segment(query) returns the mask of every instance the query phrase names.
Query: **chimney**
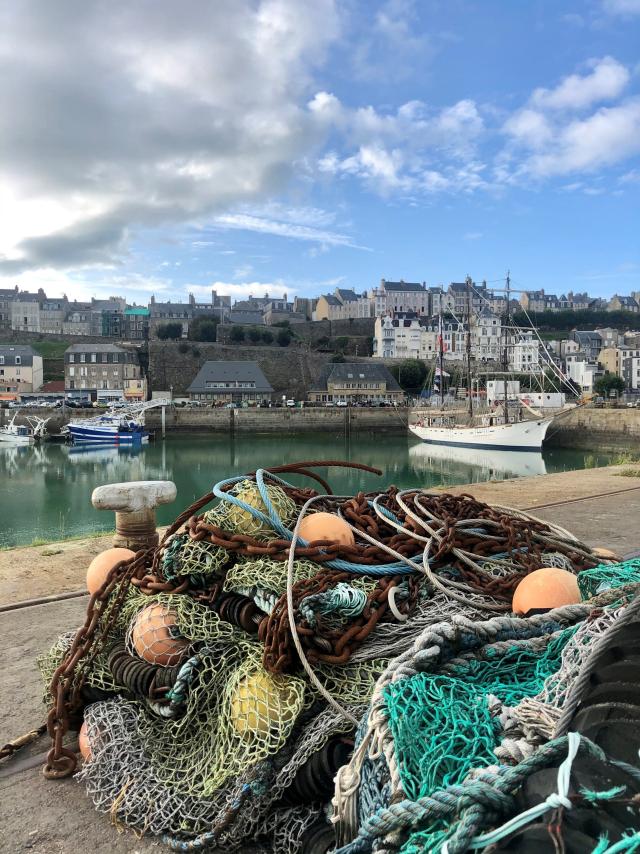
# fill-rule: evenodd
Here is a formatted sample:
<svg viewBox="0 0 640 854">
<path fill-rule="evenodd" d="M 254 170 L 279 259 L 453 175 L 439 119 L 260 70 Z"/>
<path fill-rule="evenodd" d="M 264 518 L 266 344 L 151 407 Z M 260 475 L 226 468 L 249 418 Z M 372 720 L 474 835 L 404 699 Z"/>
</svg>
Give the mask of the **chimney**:
<svg viewBox="0 0 640 854">
<path fill-rule="evenodd" d="M 195 298 L 193 294 L 191 292 L 189 295 L 189 304 L 193 306 L 194 304 L 195 306 Z"/>
<path fill-rule="evenodd" d="M 154 294 L 152 294 L 150 299 L 150 303 L 151 305 L 155 305 L 155 298 Z"/>
</svg>

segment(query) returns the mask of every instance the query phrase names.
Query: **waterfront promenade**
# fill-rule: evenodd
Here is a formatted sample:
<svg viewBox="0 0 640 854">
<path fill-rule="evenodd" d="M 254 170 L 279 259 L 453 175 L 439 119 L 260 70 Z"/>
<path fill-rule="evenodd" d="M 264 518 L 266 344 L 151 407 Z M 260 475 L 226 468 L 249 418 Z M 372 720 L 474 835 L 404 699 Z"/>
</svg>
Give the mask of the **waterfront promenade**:
<svg viewBox="0 0 640 854">
<path fill-rule="evenodd" d="M 46 782 L 40 771 L 47 740 L 41 739 L 0 769 L 0 853 L 28 850 L 37 854 L 105 854 L 112 852 L 159 852 L 165 850 L 156 840 L 139 840 L 130 833 L 118 834 L 106 816 L 98 816 L 83 791 L 73 780 Z M 635 521 L 640 517 L 640 463 L 621 466 L 559 473 L 548 475 L 449 488 L 454 493 L 468 492 L 483 501 L 519 508 L 564 526 L 590 545 L 609 547 L 624 555 L 640 550 L 640 539 Z M 88 599 L 84 596 L 65 601 L 0 612 L 0 631 L 5 639 L 3 692 L 0 704 L 0 741 L 4 743 L 39 725 L 44 718 L 41 687 L 35 664 L 36 655 L 47 648 L 59 633 L 81 623 Z M 0 606 L 26 599 L 81 590 L 87 564 L 96 553 L 111 545 L 109 536 L 0 552 Z"/>
</svg>

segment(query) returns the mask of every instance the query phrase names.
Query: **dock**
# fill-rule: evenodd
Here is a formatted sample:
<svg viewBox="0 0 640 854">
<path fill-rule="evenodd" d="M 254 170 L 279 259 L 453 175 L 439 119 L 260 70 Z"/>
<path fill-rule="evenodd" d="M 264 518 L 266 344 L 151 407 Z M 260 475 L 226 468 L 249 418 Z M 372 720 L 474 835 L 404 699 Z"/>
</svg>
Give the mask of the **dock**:
<svg viewBox="0 0 640 854">
<path fill-rule="evenodd" d="M 93 556 L 111 545 L 109 536 L 0 551 L 0 634 L 5 639 L 3 692 L 0 702 L 0 745 L 40 725 L 45 718 L 41 685 L 34 659 L 61 633 L 82 622 L 88 598 L 80 595 L 60 601 L 13 608 L 25 600 L 36 600 L 58 594 L 73 594 L 82 591 L 87 566 Z M 138 839 L 131 831 L 119 833 L 107 816 L 97 814 L 81 787 L 72 780 L 48 781 L 40 773 L 48 743 L 44 736 L 8 762 L 0 762 L 0 852 L 30 851 L 34 854 L 126 854 L 167 851 L 157 839 Z M 524 510 L 568 529 L 587 544 L 609 548 L 626 557 L 640 551 L 640 536 L 635 522 L 640 516 L 640 464 L 630 464 L 449 488 L 447 492 L 470 494 L 482 501 Z"/>
</svg>

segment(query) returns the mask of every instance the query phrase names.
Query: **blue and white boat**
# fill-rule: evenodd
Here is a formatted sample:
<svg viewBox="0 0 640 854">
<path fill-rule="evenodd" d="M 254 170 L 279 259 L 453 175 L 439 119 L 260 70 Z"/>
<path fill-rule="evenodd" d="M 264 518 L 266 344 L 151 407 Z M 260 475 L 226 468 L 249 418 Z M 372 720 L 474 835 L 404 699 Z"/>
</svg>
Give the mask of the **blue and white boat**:
<svg viewBox="0 0 640 854">
<path fill-rule="evenodd" d="M 132 404 L 117 408 L 113 407 L 102 414 L 93 417 L 71 421 L 64 430 L 73 443 L 88 443 L 104 445 L 116 445 L 139 446 L 149 442 L 149 434 L 145 427 L 144 414 L 147 409 L 161 405 L 167 405 L 167 401 L 163 400 L 140 404 Z"/>
</svg>

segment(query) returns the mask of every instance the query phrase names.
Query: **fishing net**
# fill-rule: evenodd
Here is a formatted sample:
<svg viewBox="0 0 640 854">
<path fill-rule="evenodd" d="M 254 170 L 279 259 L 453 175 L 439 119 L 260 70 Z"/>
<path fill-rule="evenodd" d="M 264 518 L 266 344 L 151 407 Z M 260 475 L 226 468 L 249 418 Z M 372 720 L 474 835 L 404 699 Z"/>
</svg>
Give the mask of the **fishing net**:
<svg viewBox="0 0 640 854">
<path fill-rule="evenodd" d="M 578 576 L 578 584 L 582 597 L 586 599 L 606 591 L 632 583 L 640 581 L 640 559 L 635 559 L 619 563 L 600 565 L 590 569 L 583 570 Z"/>
<path fill-rule="evenodd" d="M 574 620 L 520 621 L 489 637 L 477 635 L 478 626 L 509 611 L 514 586 L 522 576 L 544 564 L 589 571 L 600 563 L 588 548 L 557 527 L 468 498 L 389 489 L 380 495 L 337 498 L 288 484 L 272 473 L 261 471 L 214 485 L 215 506 L 208 508 L 210 493 L 182 514 L 157 548 L 115 569 L 101 594 L 91 600 L 85 626 L 78 634 L 66 633 L 38 663 L 64 714 L 51 734 L 61 731 L 83 706 L 91 755 L 79 774 L 98 810 L 141 832 L 165 836 L 175 848 L 236 850 L 249 840 L 268 851 L 303 851 L 327 837 L 327 811 L 336 771 L 350 759 L 358 719 L 363 739 L 374 703 L 379 749 L 361 762 L 356 815 L 384 806 L 401 790 L 415 794 L 463 778 L 471 768 L 490 762 L 503 734 L 503 717 L 517 727 L 520 703 L 555 690 L 544 680 L 557 670 L 572 673 L 580 651 L 560 660 L 571 641 Z M 300 512 L 333 512 L 355 526 L 356 544 L 295 541 L 293 529 Z M 438 664 L 399 677 L 390 661 L 411 656 L 416 641 L 437 631 Z M 309 474 L 309 466 L 282 467 L 297 474 Z M 54 762 L 61 758 L 59 745 L 53 750 Z"/>
</svg>

